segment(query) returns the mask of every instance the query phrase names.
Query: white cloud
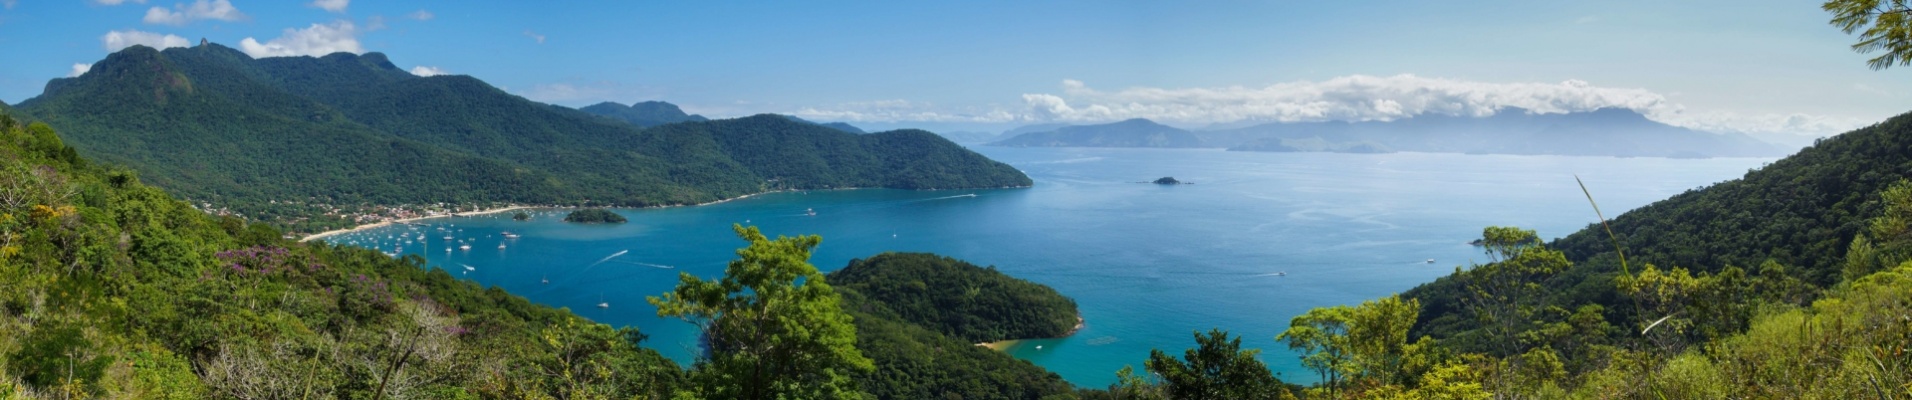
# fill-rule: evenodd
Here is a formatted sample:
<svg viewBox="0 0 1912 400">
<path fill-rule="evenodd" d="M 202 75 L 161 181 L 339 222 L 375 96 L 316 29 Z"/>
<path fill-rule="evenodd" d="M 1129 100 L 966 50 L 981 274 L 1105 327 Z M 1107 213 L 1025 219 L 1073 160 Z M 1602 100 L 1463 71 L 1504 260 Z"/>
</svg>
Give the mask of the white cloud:
<svg viewBox="0 0 1912 400">
<path fill-rule="evenodd" d="M 91 64 L 77 63 L 72 65 L 70 73 L 67 77 L 77 77 L 82 75 L 91 70 Z"/>
<path fill-rule="evenodd" d="M 115 6 L 127 3 L 131 3 L 144 4 L 146 0 L 92 0 L 97 4 L 105 5 L 110 6 Z"/>
<path fill-rule="evenodd" d="M 161 7 L 154 7 L 148 10 L 143 20 L 146 23 L 180 26 L 196 20 L 207 20 L 236 21 L 244 19 L 245 15 L 232 6 L 229 0 L 197 0 L 190 5 L 182 4 L 175 4 L 172 10 Z"/>
<path fill-rule="evenodd" d="M 1028 93 L 1020 96 L 1021 106 L 951 109 L 899 101 L 846 103 L 833 106 L 804 108 L 790 113 L 803 117 L 827 120 L 879 122 L 925 122 L 1028 123 L 1049 122 L 1100 123 L 1140 117 L 1180 125 L 1250 122 L 1387 121 L 1427 114 L 1485 117 L 1512 106 L 1539 113 L 1585 112 L 1607 107 L 1633 110 L 1659 122 L 1706 131 L 1817 136 L 1841 132 L 1866 124 L 1860 119 L 1796 114 L 1744 114 L 1728 112 L 1691 112 L 1665 95 L 1641 88 L 1602 87 L 1574 79 L 1555 83 L 1526 82 L 1498 83 L 1422 77 L 1405 74 L 1384 77 L 1356 75 L 1317 81 L 1296 81 L 1260 87 L 1165 88 L 1139 87 L 1105 91 L 1076 80 L 1062 80 L 1059 93 Z"/>
<path fill-rule="evenodd" d="M 565 83 L 557 83 L 555 84 L 542 84 L 534 85 L 532 89 L 522 94 L 525 98 L 546 103 L 567 103 L 581 101 L 596 101 L 600 100 L 607 101 L 613 97 L 614 91 L 602 85 L 576 85 Z"/>
<path fill-rule="evenodd" d="M 413 74 L 422 77 L 426 77 L 449 74 L 449 72 L 441 68 L 428 66 L 415 66 L 409 71 Z"/>
<path fill-rule="evenodd" d="M 426 10 L 421 9 L 414 12 L 406 15 L 409 18 L 422 21 L 431 20 L 436 16 L 434 14 Z"/>
<path fill-rule="evenodd" d="M 571 106 L 581 106 L 599 102 L 608 101 L 626 104 L 636 100 L 667 98 L 667 94 L 654 87 L 607 80 L 597 81 L 568 81 L 532 85 L 529 90 L 515 91 L 505 87 L 499 88 L 534 101 Z"/>
<path fill-rule="evenodd" d="M 187 39 L 175 35 L 146 32 L 135 30 L 128 30 L 124 31 L 110 31 L 102 37 L 103 45 L 108 52 L 115 52 L 134 45 L 142 45 L 159 49 L 178 47 L 187 47 L 191 44 Z"/>
<path fill-rule="evenodd" d="M 811 108 L 804 108 L 784 113 L 815 120 L 862 122 L 1011 122 L 1028 118 L 998 108 L 984 109 L 944 109 L 933 104 L 897 99 L 843 103 L 827 109 Z"/>
<path fill-rule="evenodd" d="M 529 30 L 526 30 L 522 33 L 526 36 L 532 38 L 539 44 L 543 44 L 546 39 L 545 35 L 538 34 L 533 32 Z"/>
<path fill-rule="evenodd" d="M 285 29 L 282 36 L 263 43 L 251 37 L 244 38 L 240 44 L 240 50 L 255 58 L 294 56 L 321 56 L 337 52 L 361 53 L 365 51 L 357 40 L 357 28 L 349 21 L 336 21 L 330 24 L 313 24 L 305 29 Z"/>
<path fill-rule="evenodd" d="M 308 5 L 331 12 L 342 13 L 346 10 L 349 5 L 350 0 L 315 0 L 308 4 Z"/>
<path fill-rule="evenodd" d="M 385 20 L 383 16 L 373 15 L 375 16 L 368 17 L 366 22 L 365 31 L 369 32 L 381 30 L 386 28 Z"/>
<path fill-rule="evenodd" d="M 17 0 L 0 0 L 0 8 L 9 9 L 13 9 L 17 4 Z"/>
</svg>

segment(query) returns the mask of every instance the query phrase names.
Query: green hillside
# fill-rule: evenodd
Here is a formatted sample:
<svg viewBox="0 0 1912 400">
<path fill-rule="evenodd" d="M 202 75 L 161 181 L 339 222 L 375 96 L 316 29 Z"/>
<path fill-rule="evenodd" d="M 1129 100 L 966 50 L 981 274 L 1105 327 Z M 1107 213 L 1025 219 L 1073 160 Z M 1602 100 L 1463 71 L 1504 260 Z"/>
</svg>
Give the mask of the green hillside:
<svg viewBox="0 0 1912 400">
<path fill-rule="evenodd" d="M 1793 155 L 1747 173 L 1744 177 L 1692 190 L 1612 218 L 1611 225 L 1635 273 L 1644 264 L 1716 274 L 1734 267 L 1749 275 L 1767 274 L 1798 281 L 1813 288 L 1827 288 L 1839 282 L 1847 250 L 1854 239 L 1883 208 L 1879 195 L 1889 184 L 1912 175 L 1912 115 L 1902 115 L 1869 127 L 1825 139 Z M 1601 304 L 1608 310 L 1608 320 L 1616 324 L 1637 319 L 1611 282 L 1621 271 L 1613 242 L 1597 224 L 1550 243 L 1548 247 L 1562 252 L 1576 266 L 1543 283 L 1550 289 L 1549 304 L 1570 308 L 1578 304 Z M 1447 326 L 1462 325 L 1459 281 L 1449 278 L 1429 283 L 1406 293 L 1427 303 L 1429 311 L 1422 332 L 1445 337 L 1459 332 Z M 1797 298 L 1801 305 L 1811 298 Z"/>
<path fill-rule="evenodd" d="M 881 306 L 869 312 L 893 315 L 898 319 L 927 327 L 973 343 L 1020 339 L 1061 337 L 1070 333 L 1078 321 L 1074 302 L 1045 286 L 1014 278 L 990 268 L 981 267 L 951 258 L 922 253 L 885 253 L 866 259 L 852 260 L 849 265 L 829 275 L 830 281 L 838 288 L 856 291 Z"/>
<path fill-rule="evenodd" d="M 19 104 L 20 109 L 62 128 L 69 143 L 85 156 L 140 170 L 152 182 L 204 207 L 308 231 L 351 225 L 350 219 L 387 206 L 520 204 L 642 206 L 701 203 L 769 190 L 859 187 L 952 188 L 1027 186 L 1031 182 L 1018 171 L 943 140 L 926 140 L 914 131 L 856 135 L 816 125 L 747 119 L 688 127 L 645 129 L 576 110 L 528 101 L 467 76 L 416 77 L 399 69 L 378 53 L 253 59 L 231 48 L 213 44 L 160 51 L 137 45 L 107 56 L 83 76 L 50 81 L 44 94 Z M 792 149 L 737 145 L 738 138 L 817 145 Z M 781 157 L 822 160 L 766 166 Z M 803 176 L 786 182 L 780 176 Z"/>
<path fill-rule="evenodd" d="M 1608 228 L 1598 224 L 1545 244 L 1529 230 L 1487 227 L 1481 241 L 1489 263 L 1469 266 L 1400 295 L 1351 307 L 1319 308 L 1297 318 L 1281 339 L 1304 354 L 1304 364 L 1323 372 L 1323 383 L 1309 390 L 1310 397 L 1393 398 L 1485 398 L 1492 395 L 1543 398 L 1904 398 L 1912 395 L 1912 361 L 1903 354 L 1912 344 L 1912 323 L 1904 318 L 1912 305 L 1912 180 L 1912 113 L 1834 137 L 1736 179 L 1696 189 L 1613 218 Z"/>
</svg>

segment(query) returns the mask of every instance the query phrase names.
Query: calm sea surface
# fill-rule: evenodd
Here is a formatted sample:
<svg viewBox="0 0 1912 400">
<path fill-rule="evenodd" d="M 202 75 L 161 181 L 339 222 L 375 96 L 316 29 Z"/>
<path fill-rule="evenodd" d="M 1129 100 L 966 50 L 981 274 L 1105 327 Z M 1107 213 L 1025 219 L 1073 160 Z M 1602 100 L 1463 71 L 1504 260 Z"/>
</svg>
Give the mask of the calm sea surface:
<svg viewBox="0 0 1912 400">
<path fill-rule="evenodd" d="M 1293 317 L 1312 307 L 1347 304 L 1399 292 L 1485 258 L 1467 243 L 1488 225 L 1512 225 L 1538 230 L 1544 239 L 1562 236 L 1597 221 L 1572 177 L 1580 175 L 1610 216 L 1694 188 L 1738 177 L 1772 159 L 1677 159 L 1433 154 L 1252 153 L 1198 150 L 973 147 L 977 151 L 1021 169 L 1036 181 L 1035 188 L 943 191 L 856 190 L 769 194 L 710 206 L 622 210 L 629 224 L 584 226 L 562 223 L 560 211 L 542 211 L 530 222 L 512 221 L 508 215 L 429 220 L 425 227 L 391 227 L 328 239 L 425 256 L 433 266 L 616 326 L 633 325 L 652 336 L 646 344 L 685 364 L 694 354 L 695 330 L 684 321 L 658 318 L 643 297 L 672 290 L 679 272 L 717 278 L 742 242 L 734 237 L 730 224 L 755 224 L 771 235 L 820 234 L 824 239 L 811 261 L 826 273 L 852 260 L 890 251 L 940 253 L 1050 286 L 1077 300 L 1087 327 L 1070 338 L 1024 341 L 1009 351 L 1083 386 L 1102 387 L 1126 364 L 1139 367 L 1153 347 L 1176 353 L 1193 345 L 1192 332 L 1218 327 L 1244 337 L 1244 346 L 1264 349 L 1262 358 L 1286 380 L 1308 382 L 1315 379 L 1275 337 Z M 1165 176 L 1196 184 L 1172 186 L 1137 183 Z M 422 236 L 428 240 L 408 244 L 386 237 Z M 473 246 L 468 250 L 444 250 L 460 240 Z M 522 238 L 504 239 L 506 230 Z"/>
</svg>

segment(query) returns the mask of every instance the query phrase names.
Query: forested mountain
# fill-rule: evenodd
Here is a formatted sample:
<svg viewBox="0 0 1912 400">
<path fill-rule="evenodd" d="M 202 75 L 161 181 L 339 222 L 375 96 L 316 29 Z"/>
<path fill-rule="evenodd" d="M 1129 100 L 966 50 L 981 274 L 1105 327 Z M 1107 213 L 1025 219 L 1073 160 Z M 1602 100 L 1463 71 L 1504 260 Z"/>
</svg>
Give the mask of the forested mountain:
<svg viewBox="0 0 1912 400">
<path fill-rule="evenodd" d="M 576 110 L 528 101 L 467 76 L 416 77 L 397 68 L 380 53 L 253 59 L 231 48 L 211 44 L 160 51 L 137 45 L 107 56 L 83 76 L 51 80 L 45 92 L 18 107 L 62 128 L 75 148 L 91 157 L 139 169 L 153 183 L 210 207 L 311 229 L 346 225 L 338 218 L 314 220 L 347 205 L 513 203 L 639 206 L 700 203 L 768 190 L 845 187 L 955 188 L 1025 186 L 1031 182 L 1019 172 L 941 139 L 929 140 L 916 131 L 855 135 L 812 124 L 754 118 L 685 127 L 648 130 Z M 801 150 L 733 145 L 738 137 L 818 144 Z M 817 161 L 777 166 L 764 165 L 771 153 Z"/>
<path fill-rule="evenodd" d="M 1066 126 L 1050 131 L 1024 133 L 992 143 L 997 146 L 1030 147 L 1151 147 L 1170 148 L 1211 147 L 1200 137 L 1186 130 L 1162 125 L 1146 119 L 1137 118 L 1108 124 L 1080 126 Z"/>
<path fill-rule="evenodd" d="M 1231 129 L 1187 131 L 1137 119 L 1110 124 L 1066 127 L 1047 131 L 1029 132 L 991 144 L 1007 146 L 1152 147 L 1213 147 L 1241 151 L 1314 151 L 1371 153 L 1399 151 L 1501 154 L 1678 157 L 1740 157 L 1784 155 L 1787 149 L 1737 133 L 1716 134 L 1657 123 L 1634 111 L 1610 108 L 1586 112 L 1546 114 L 1505 107 L 1490 117 L 1471 117 L 1428 114 L 1393 121 L 1282 123 L 1271 123 Z"/>
<path fill-rule="evenodd" d="M 701 115 L 686 114 L 677 106 L 668 102 L 654 101 L 643 101 L 626 106 L 610 102 L 603 102 L 578 109 L 584 112 L 618 119 L 642 127 L 647 127 L 671 123 L 695 121 L 704 121 L 709 120 Z"/>
<path fill-rule="evenodd" d="M 736 162 L 754 176 L 768 179 L 767 187 L 796 189 L 821 188 L 878 187 L 913 189 L 937 189 L 1024 186 L 1033 184 L 1030 179 L 1014 168 L 964 149 L 932 133 L 919 130 L 898 130 L 874 134 L 858 135 L 770 114 L 744 118 L 665 125 L 646 130 L 647 137 L 672 138 L 710 138 L 719 153 Z"/>
</svg>

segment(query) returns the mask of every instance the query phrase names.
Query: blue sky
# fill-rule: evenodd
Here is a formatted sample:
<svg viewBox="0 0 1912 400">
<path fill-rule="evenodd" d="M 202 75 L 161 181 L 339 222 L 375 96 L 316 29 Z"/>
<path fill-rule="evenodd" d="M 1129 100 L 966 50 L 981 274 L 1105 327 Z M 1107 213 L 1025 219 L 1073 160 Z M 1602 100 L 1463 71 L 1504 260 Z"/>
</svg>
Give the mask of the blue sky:
<svg viewBox="0 0 1912 400">
<path fill-rule="evenodd" d="M 1830 27 L 1817 2 L 1737 1 L 1148 2 L 1085 1 L 989 2 L 527 2 L 511 1 L 414 2 L 274 0 L 0 0 L 0 47 L 9 56 L 0 66 L 0 99 L 13 104 L 39 94 L 46 80 L 69 75 L 126 44 L 197 43 L 201 37 L 260 56 L 315 55 L 332 51 L 383 52 L 403 68 L 471 75 L 533 100 L 577 107 L 603 101 L 665 100 L 714 118 L 773 112 L 875 127 L 994 130 L 1049 121 L 1084 123 L 1144 117 L 1188 128 L 1239 121 L 1392 120 L 1428 112 L 1479 115 L 1507 105 L 1558 113 L 1610 106 L 1632 108 L 1660 121 L 1701 129 L 1775 135 L 1825 135 L 1877 121 L 1912 108 L 1912 68 L 1869 71 L 1863 55 L 1847 50 L 1853 38 Z"/>
</svg>

